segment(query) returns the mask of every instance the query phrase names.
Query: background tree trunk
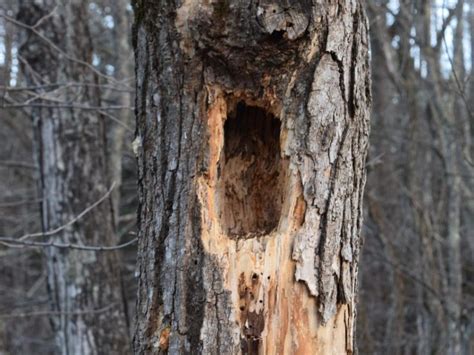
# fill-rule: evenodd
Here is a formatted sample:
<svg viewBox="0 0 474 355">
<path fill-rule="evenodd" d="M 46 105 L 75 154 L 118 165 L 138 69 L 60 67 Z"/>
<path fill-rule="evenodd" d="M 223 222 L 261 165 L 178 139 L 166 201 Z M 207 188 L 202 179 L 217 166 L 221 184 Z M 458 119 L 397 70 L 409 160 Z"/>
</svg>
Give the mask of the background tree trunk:
<svg viewBox="0 0 474 355">
<path fill-rule="evenodd" d="M 90 64 L 92 60 L 92 49 L 87 20 L 87 0 L 68 0 L 54 1 L 45 0 L 41 1 L 21 1 L 18 20 L 34 28 L 34 30 L 25 30 L 20 52 L 28 85 L 39 87 L 33 115 L 36 132 L 36 155 L 40 171 L 43 231 L 47 232 L 64 225 L 106 195 L 111 184 L 107 183 L 104 121 L 101 116 L 86 108 L 99 106 L 98 82 Z M 66 249 L 49 248 L 45 251 L 48 274 L 48 287 L 53 314 L 51 319 L 59 351 L 64 354 L 124 354 L 129 353 L 127 331 L 120 282 L 120 269 L 116 254 Z M 110 245 L 115 243 L 112 207 L 110 199 L 106 199 L 77 222 L 49 237 L 58 242 L 91 245 Z M 45 84 L 58 85 L 57 91 L 47 93 L 40 88 Z"/>
<path fill-rule="evenodd" d="M 118 113 L 117 118 L 122 124 L 115 123 L 111 129 L 111 136 L 109 160 L 109 173 L 113 181 L 117 183 L 117 188 L 112 194 L 112 199 L 114 210 L 114 217 L 117 227 L 119 222 L 120 200 L 120 188 L 118 188 L 122 183 L 122 161 L 124 150 L 124 142 L 133 131 L 127 133 L 127 127 L 132 126 L 133 114 L 129 108 L 131 105 L 131 93 L 125 89 L 132 85 L 133 79 L 131 59 L 133 56 L 133 52 L 129 43 L 130 27 L 129 14 L 127 10 L 130 0 L 116 0 L 112 9 L 114 17 L 114 38 L 116 53 L 114 66 L 117 79 L 122 82 L 123 86 L 122 91 L 118 93 L 117 101 L 119 106 L 123 107 Z"/>
<path fill-rule="evenodd" d="M 136 15 L 134 34 L 137 82 L 137 135 L 135 143 L 139 164 L 139 286 L 135 351 L 139 353 L 201 353 L 210 354 L 257 353 L 332 354 L 352 353 L 362 210 L 362 194 L 365 178 L 364 165 L 367 147 L 370 95 L 367 26 L 363 11 L 359 2 L 263 1 L 249 5 L 245 1 L 219 2 L 184 1 L 179 7 L 170 2 L 134 1 Z"/>
</svg>

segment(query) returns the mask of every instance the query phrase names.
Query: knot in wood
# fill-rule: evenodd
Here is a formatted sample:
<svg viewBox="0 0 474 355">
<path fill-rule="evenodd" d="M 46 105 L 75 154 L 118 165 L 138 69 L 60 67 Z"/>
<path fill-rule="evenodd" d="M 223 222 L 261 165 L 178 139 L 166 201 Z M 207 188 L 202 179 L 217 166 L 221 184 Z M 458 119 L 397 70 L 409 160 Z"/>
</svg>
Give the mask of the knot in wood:
<svg viewBox="0 0 474 355">
<path fill-rule="evenodd" d="M 260 4 L 257 8 L 257 18 L 264 31 L 271 35 L 279 34 L 286 37 L 290 40 L 294 40 L 302 36 L 308 27 L 309 20 L 306 14 L 300 9 L 292 7 L 288 8 L 277 4 Z"/>
</svg>

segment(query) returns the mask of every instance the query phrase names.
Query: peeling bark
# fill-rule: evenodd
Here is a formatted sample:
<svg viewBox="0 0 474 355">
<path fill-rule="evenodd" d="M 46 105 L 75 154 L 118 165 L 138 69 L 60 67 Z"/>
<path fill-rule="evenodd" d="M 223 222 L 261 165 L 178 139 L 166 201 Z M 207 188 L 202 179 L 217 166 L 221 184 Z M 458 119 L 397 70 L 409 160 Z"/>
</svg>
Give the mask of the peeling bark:
<svg viewBox="0 0 474 355">
<path fill-rule="evenodd" d="M 136 0 L 134 35 L 137 83 L 137 135 L 135 143 L 139 167 L 139 287 L 134 345 L 136 353 L 273 354 L 341 354 L 354 352 L 354 323 L 365 164 L 369 126 L 370 86 L 366 19 L 360 3 L 353 1 L 332 2 L 303 0 L 290 3 L 283 1 L 185 1 L 179 4 Z"/>
</svg>

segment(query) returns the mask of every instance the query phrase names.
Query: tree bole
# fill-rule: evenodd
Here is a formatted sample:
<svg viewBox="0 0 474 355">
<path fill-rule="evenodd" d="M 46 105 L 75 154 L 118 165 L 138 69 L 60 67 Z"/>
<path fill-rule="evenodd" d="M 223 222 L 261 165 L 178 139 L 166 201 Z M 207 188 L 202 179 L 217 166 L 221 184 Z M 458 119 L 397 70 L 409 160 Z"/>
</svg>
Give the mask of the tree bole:
<svg viewBox="0 0 474 355">
<path fill-rule="evenodd" d="M 271 354 L 338 354 L 354 352 L 354 332 L 358 261 L 371 96 L 368 57 L 367 21 L 360 3 L 353 1 L 335 3 L 323 1 L 231 1 L 186 1 L 179 3 L 136 0 L 134 34 L 137 82 L 136 116 L 137 122 L 136 150 L 139 168 L 139 285 L 134 349 L 136 353 Z"/>
</svg>

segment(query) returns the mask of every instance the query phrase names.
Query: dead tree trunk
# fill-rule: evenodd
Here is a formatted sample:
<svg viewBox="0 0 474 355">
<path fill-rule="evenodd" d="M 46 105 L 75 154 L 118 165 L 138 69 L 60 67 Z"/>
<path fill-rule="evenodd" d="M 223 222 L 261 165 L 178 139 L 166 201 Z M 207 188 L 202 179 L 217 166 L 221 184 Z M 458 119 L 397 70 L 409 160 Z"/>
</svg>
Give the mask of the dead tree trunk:
<svg viewBox="0 0 474 355">
<path fill-rule="evenodd" d="M 240 1 L 183 1 L 179 3 L 135 0 L 134 42 L 136 55 L 137 93 L 136 107 L 137 135 L 134 145 L 139 161 L 139 285 L 137 319 L 134 343 L 135 353 L 270 354 L 341 354 L 354 352 L 355 308 L 363 192 L 369 123 L 370 89 L 366 19 L 360 3 L 356 1 L 262 0 L 256 2 Z"/>
<path fill-rule="evenodd" d="M 40 174 L 42 201 L 42 223 L 45 232 L 54 230 L 68 223 L 106 194 L 110 186 L 106 179 L 105 132 L 104 121 L 97 112 L 86 107 L 96 107 L 100 105 L 96 78 L 91 67 L 92 49 L 87 20 L 87 0 L 33 1 L 21 1 L 18 20 L 33 28 L 25 31 L 20 53 L 24 61 L 24 71 L 29 86 L 37 87 L 38 98 L 32 102 L 36 141 L 36 156 Z M 50 248 L 45 251 L 48 276 L 48 287 L 52 308 L 52 322 L 59 351 L 63 354 L 125 354 L 129 352 L 126 322 L 122 299 L 118 255 L 112 252 L 106 253 L 67 249 Z M 115 243 L 112 208 L 110 198 L 96 206 L 77 222 L 48 237 L 56 242 L 91 245 L 110 245 Z"/>
</svg>

